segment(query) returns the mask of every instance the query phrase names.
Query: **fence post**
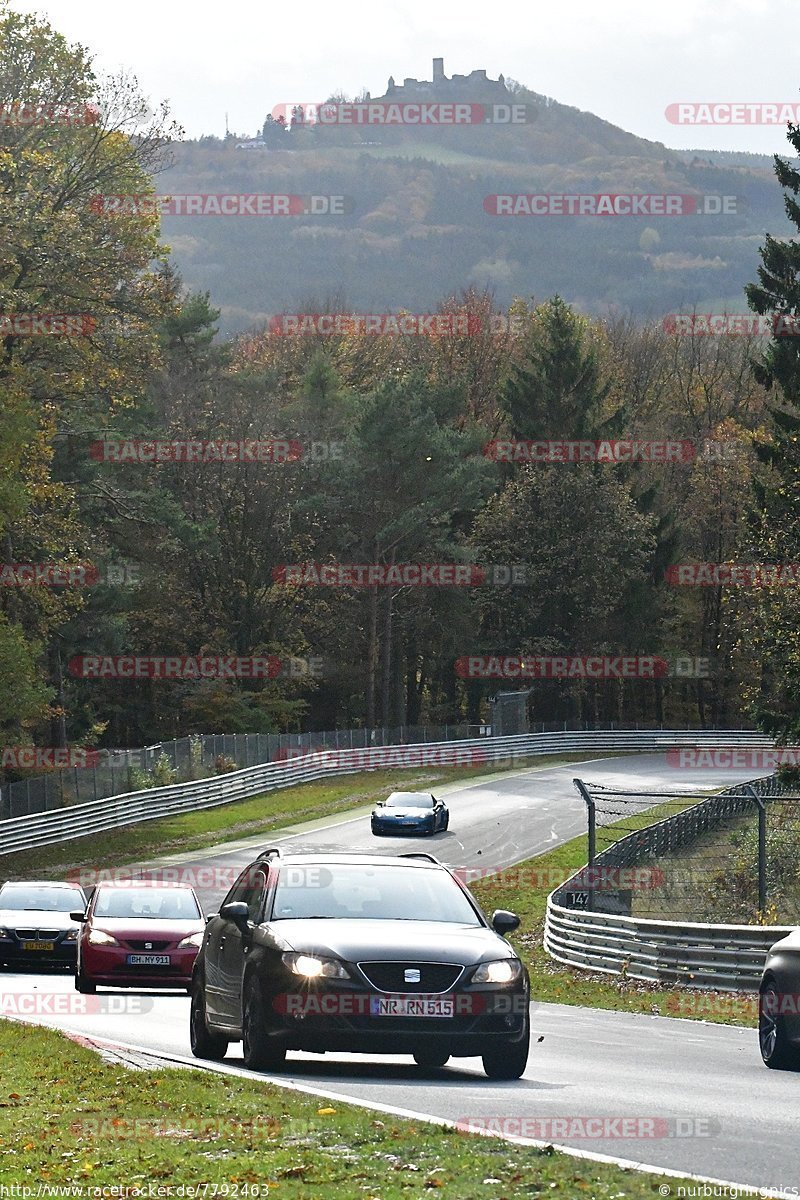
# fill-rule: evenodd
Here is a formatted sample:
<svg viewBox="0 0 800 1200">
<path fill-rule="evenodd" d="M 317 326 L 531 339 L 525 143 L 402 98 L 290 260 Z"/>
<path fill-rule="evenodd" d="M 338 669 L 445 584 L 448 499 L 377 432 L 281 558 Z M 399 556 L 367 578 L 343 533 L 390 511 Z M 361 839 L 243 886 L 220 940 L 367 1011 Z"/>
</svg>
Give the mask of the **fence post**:
<svg viewBox="0 0 800 1200">
<path fill-rule="evenodd" d="M 588 817 L 588 875 L 590 883 L 588 890 L 587 910 L 592 911 L 594 900 L 594 889 L 591 884 L 594 878 L 594 868 L 596 852 L 596 809 L 594 800 L 582 780 L 575 778 L 572 782 L 586 802 Z"/>
<path fill-rule="evenodd" d="M 766 876 L 766 805 L 763 799 L 758 796 L 752 785 L 748 785 L 748 791 L 758 807 L 758 906 L 763 918 L 767 903 Z"/>
</svg>

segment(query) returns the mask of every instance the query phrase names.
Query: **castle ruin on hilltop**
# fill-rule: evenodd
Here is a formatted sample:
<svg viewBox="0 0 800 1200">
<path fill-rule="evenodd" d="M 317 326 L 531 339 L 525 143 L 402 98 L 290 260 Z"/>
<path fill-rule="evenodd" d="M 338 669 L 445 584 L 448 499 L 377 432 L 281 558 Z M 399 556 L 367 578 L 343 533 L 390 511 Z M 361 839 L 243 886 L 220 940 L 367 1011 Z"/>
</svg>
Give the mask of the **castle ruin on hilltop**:
<svg viewBox="0 0 800 1200">
<path fill-rule="evenodd" d="M 469 75 L 454 74 L 449 80 L 444 74 L 444 58 L 433 58 L 433 80 L 421 81 L 406 77 L 401 85 L 396 84 L 394 78 L 390 76 L 385 95 L 373 99 L 380 100 L 402 101 L 451 100 L 478 101 L 484 99 L 507 100 L 510 95 L 502 73 L 497 80 L 488 79 L 486 69 L 473 70 Z"/>
</svg>

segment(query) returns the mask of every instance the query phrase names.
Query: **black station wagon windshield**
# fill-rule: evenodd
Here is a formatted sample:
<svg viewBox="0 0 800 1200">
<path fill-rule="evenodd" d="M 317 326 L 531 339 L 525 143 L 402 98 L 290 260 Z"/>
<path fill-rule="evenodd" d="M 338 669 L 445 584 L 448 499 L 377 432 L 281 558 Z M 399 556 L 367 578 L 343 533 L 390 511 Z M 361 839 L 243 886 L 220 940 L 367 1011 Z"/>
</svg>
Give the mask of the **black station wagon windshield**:
<svg viewBox="0 0 800 1200">
<path fill-rule="evenodd" d="M 346 864 L 325 864 L 305 882 L 298 882 L 295 872 L 282 872 L 276 891 L 272 914 L 272 920 L 307 918 L 369 919 L 446 922 L 476 926 L 482 924 L 470 902 L 450 875 L 443 871 L 400 867 Z"/>
</svg>

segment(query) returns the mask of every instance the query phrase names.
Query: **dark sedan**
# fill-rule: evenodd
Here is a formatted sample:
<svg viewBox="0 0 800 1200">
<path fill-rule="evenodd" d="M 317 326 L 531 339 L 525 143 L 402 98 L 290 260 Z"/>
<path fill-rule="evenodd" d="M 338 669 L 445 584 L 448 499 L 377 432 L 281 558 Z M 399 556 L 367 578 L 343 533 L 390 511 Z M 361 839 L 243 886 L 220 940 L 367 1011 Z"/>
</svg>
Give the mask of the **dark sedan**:
<svg viewBox="0 0 800 1200">
<path fill-rule="evenodd" d="M 36 964 L 39 968 L 43 965 L 74 967 L 80 926 L 70 916 L 71 911 L 86 909 L 86 897 L 82 888 L 75 884 L 46 881 L 6 882 L 0 889 L 0 965 Z"/>
<path fill-rule="evenodd" d="M 288 1050 L 412 1055 L 421 1068 L 439 1068 L 451 1057 L 479 1056 L 490 1079 L 518 1079 L 525 1069 L 529 1047 L 529 980 L 523 964 L 503 936 L 517 928 L 519 917 L 500 909 L 488 920 L 462 883 L 432 856 L 414 853 L 393 858 L 335 852 L 286 856 L 270 850 L 246 869 L 208 924 L 193 974 L 190 1030 L 192 1050 L 196 1057 L 222 1059 L 230 1042 L 242 1041 L 245 1065 L 256 1070 L 279 1070 Z"/>
<path fill-rule="evenodd" d="M 449 823 L 449 812 L 444 802 L 429 793 L 417 792 L 392 792 L 386 800 L 378 802 L 371 816 L 371 828 L 373 835 L 420 833 L 432 834 L 441 831 L 447 830 Z"/>
<path fill-rule="evenodd" d="M 800 1069 L 800 929 L 797 929 L 773 945 L 768 952 L 759 992 L 759 1041 L 762 1057 L 766 1065 L 773 1069 Z"/>
</svg>

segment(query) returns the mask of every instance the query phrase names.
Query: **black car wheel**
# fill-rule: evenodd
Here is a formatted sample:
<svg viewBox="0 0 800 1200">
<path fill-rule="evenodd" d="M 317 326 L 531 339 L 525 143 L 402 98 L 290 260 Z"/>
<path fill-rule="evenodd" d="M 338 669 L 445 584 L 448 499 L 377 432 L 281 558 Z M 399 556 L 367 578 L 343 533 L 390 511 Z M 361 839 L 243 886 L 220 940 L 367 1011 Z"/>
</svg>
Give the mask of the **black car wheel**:
<svg viewBox="0 0 800 1200">
<path fill-rule="evenodd" d="M 253 1071 L 278 1070 L 285 1064 L 286 1049 L 280 1044 L 267 1034 L 262 994 L 257 980 L 251 979 L 246 985 L 243 1013 L 243 1056 L 245 1065 Z"/>
<path fill-rule="evenodd" d="M 515 1080 L 520 1078 L 524 1072 L 528 1060 L 530 1035 L 527 1029 L 524 1038 L 518 1042 L 502 1042 L 482 1055 L 482 1062 L 487 1078 L 499 1080 Z"/>
<path fill-rule="evenodd" d="M 416 1064 L 425 1069 L 431 1069 L 444 1067 L 449 1060 L 450 1054 L 432 1048 L 414 1052 L 413 1056 Z"/>
<path fill-rule="evenodd" d="M 190 1026 L 190 1041 L 192 1053 L 195 1057 L 218 1061 L 224 1058 L 229 1044 L 227 1039 L 212 1033 L 208 1028 L 205 1007 L 204 988 L 201 980 L 196 980 L 191 989 Z"/>
<path fill-rule="evenodd" d="M 763 1061 L 768 1068 L 781 1070 L 800 1068 L 800 1051 L 789 1043 L 786 1033 L 784 1019 L 780 1012 L 780 995 L 774 982 L 770 980 L 762 988 L 759 995 L 759 1045 Z"/>
<path fill-rule="evenodd" d="M 82 973 L 78 972 L 75 977 L 75 988 L 79 993 L 92 995 L 96 993 L 96 984 L 89 981 L 86 978 Z"/>
</svg>

